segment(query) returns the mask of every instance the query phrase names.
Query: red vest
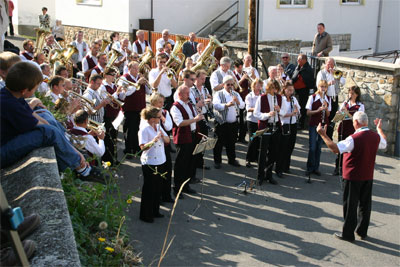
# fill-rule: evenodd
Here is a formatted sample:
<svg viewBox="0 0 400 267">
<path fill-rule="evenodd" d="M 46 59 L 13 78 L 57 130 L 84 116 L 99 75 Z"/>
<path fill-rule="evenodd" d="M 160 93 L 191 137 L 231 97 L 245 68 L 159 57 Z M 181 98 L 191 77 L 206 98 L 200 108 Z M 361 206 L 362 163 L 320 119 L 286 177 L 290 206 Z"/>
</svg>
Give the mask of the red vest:
<svg viewBox="0 0 400 267">
<path fill-rule="evenodd" d="M 186 144 L 194 142 L 196 140 L 192 140 L 191 131 L 190 125 L 181 127 L 178 127 L 173 121 L 173 127 L 172 131 L 173 135 L 173 142 L 176 144 Z M 177 107 L 181 113 L 183 117 L 183 120 L 187 120 L 189 119 L 189 115 L 187 113 L 185 108 L 178 102 L 174 102 L 173 105 Z M 188 104 L 191 110 L 193 117 L 195 117 L 195 114 L 192 106 L 189 102 Z M 196 132 L 197 130 L 197 123 L 196 125 Z"/>
<path fill-rule="evenodd" d="M 106 105 L 105 110 L 105 117 L 112 118 L 116 118 L 120 110 L 119 108 L 114 109 L 111 105 Z M 108 93 L 112 94 L 111 95 L 116 92 L 117 88 L 115 84 L 113 84 L 113 87 L 109 86 L 110 85 L 105 85 L 105 87 Z"/>
<path fill-rule="evenodd" d="M 86 55 L 85 57 L 88 63 L 88 69 L 92 69 L 96 67 L 97 67 L 96 64 L 90 55 Z M 87 74 L 86 81 L 87 82 L 89 82 L 90 76 L 90 72 L 88 76 Z"/>
<path fill-rule="evenodd" d="M 271 111 L 269 105 L 268 98 L 267 94 L 264 94 L 260 96 L 261 105 L 260 110 L 261 113 L 268 113 Z M 267 124 L 267 120 L 259 120 L 258 123 L 258 129 L 261 130 L 266 128 Z M 276 95 L 277 102 L 280 108 L 282 105 L 282 96 L 280 95 Z M 278 123 L 279 127 L 281 125 L 279 115 L 278 118 Z"/>
<path fill-rule="evenodd" d="M 146 51 L 143 51 L 141 46 L 138 40 L 137 39 L 134 43 L 136 46 L 138 53 L 138 54 L 142 54 Z M 149 46 L 149 44 L 147 40 L 144 40 L 145 46 L 145 47 Z"/>
<path fill-rule="evenodd" d="M 298 78 L 294 84 L 295 85 L 293 85 L 296 90 L 299 89 L 307 88 L 306 87 L 306 85 L 300 73 L 298 76 Z"/>
<path fill-rule="evenodd" d="M 24 52 L 20 54 L 22 55 L 28 60 L 33 60 L 33 56 L 32 58 L 27 52 Z"/>
<path fill-rule="evenodd" d="M 354 141 L 354 148 L 352 152 L 343 154 L 343 178 L 347 180 L 357 181 L 373 180 L 374 167 L 375 163 L 376 155 L 380 141 L 380 136 L 376 133 L 370 130 L 366 131 L 361 131 L 352 135 L 351 135 Z"/>
<path fill-rule="evenodd" d="M 94 70 L 98 73 L 96 74 L 101 74 L 102 72 L 99 67 L 99 66 L 96 65 L 93 69 Z"/>
<path fill-rule="evenodd" d="M 241 96 L 242 100 L 245 100 L 246 97 L 249 92 L 249 83 L 248 79 L 246 79 L 238 84 L 244 89 L 243 92 L 238 91 L 240 90 L 239 88 L 235 89 L 239 94 Z M 236 77 L 236 78 L 239 82 L 240 78 L 239 74 L 235 71 L 233 72 Z"/>
<path fill-rule="evenodd" d="M 322 111 L 318 113 L 311 115 L 309 122 L 309 125 L 312 126 L 318 126 L 319 123 L 322 123 Z M 311 110 L 317 110 L 320 106 L 321 108 L 322 104 L 320 100 L 316 101 L 315 102 L 316 94 L 313 94 L 312 97 L 313 101 Z M 325 124 L 329 125 L 329 121 L 328 116 L 326 111 L 325 113 Z M 330 98 L 329 96 L 325 96 L 328 98 L 328 102 Z"/>
<path fill-rule="evenodd" d="M 125 103 L 123 106 L 123 110 L 124 112 L 129 111 L 134 111 L 139 112 L 146 107 L 146 100 L 145 85 L 141 85 L 140 90 L 136 90 L 134 93 L 129 96 L 126 97 L 124 101 Z M 127 73 L 122 76 L 129 81 L 136 83 L 136 82 L 131 76 L 129 73 Z"/>
<path fill-rule="evenodd" d="M 355 131 L 352 120 L 351 119 L 349 120 L 344 120 L 339 124 L 338 131 L 339 135 L 341 135 L 343 140 L 355 132 Z M 360 106 L 361 105 L 357 104 L 349 108 L 349 104 L 347 101 L 345 104 L 345 107 L 349 112 L 352 115 L 359 110 Z"/>
</svg>

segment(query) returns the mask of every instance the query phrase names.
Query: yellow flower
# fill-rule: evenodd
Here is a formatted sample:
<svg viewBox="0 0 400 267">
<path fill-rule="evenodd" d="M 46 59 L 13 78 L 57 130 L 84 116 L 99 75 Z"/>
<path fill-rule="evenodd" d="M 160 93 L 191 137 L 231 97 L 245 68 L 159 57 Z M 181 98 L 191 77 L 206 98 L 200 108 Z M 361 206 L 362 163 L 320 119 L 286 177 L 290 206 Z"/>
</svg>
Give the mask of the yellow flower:
<svg viewBox="0 0 400 267">
<path fill-rule="evenodd" d="M 105 163 L 107 167 L 110 167 L 111 165 L 112 164 L 108 161 Z"/>
<path fill-rule="evenodd" d="M 98 240 L 98 241 L 103 242 L 105 242 L 105 238 L 103 238 L 99 237 Z"/>
<path fill-rule="evenodd" d="M 126 202 L 127 204 L 131 204 L 132 203 L 132 199 L 130 198 L 126 200 Z"/>
<path fill-rule="evenodd" d="M 110 252 L 112 252 L 110 253 L 114 252 L 114 249 L 110 247 L 106 247 L 105 249 Z"/>
</svg>

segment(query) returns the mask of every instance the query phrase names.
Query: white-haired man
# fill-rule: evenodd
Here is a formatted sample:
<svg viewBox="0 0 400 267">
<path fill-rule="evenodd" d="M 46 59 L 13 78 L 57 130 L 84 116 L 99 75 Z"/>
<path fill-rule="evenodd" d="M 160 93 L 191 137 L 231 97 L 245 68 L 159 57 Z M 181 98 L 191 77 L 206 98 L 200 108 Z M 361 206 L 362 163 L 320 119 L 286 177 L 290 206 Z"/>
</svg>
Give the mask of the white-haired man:
<svg viewBox="0 0 400 267">
<path fill-rule="evenodd" d="M 232 60 L 228 57 L 222 57 L 220 61 L 220 65 L 218 69 L 214 71 L 211 75 L 210 80 L 211 87 L 214 92 L 218 91 L 224 88 L 224 83 L 223 81 L 225 76 L 229 75 L 233 75 L 233 73 L 230 69 Z"/>
<path fill-rule="evenodd" d="M 171 39 L 169 39 L 169 31 L 168 29 L 164 29 L 162 32 L 162 38 L 159 38 L 156 42 L 156 50 L 160 52 L 163 52 L 165 43 L 167 42 L 171 44 L 173 47 L 175 44 L 175 42 Z"/>
<path fill-rule="evenodd" d="M 356 131 L 350 136 L 336 144 L 326 135 L 327 126 L 323 127 L 319 123 L 317 130 L 328 147 L 335 154 L 343 154 L 343 174 L 344 184 L 343 207 L 344 223 L 342 233 L 335 233 L 334 236 L 339 239 L 352 242 L 355 240 L 354 231 L 362 239 L 366 239 L 371 213 L 371 205 L 373 177 L 375 161 L 377 150 L 386 148 L 386 137 L 382 129 L 382 120 L 376 118 L 374 122 L 378 133 L 371 131 L 368 127 L 368 116 L 363 111 L 357 111 L 353 117 L 353 125 Z M 359 221 L 357 223 L 357 216 Z"/>
<path fill-rule="evenodd" d="M 253 80 L 260 77 L 258 72 L 257 69 L 252 66 L 252 64 L 253 60 L 251 55 L 247 53 L 246 53 L 244 57 L 243 58 L 243 71 L 247 73 Z"/>
<path fill-rule="evenodd" d="M 146 52 L 147 49 L 151 51 L 152 51 L 152 49 L 148 41 L 144 39 L 145 35 L 143 30 L 138 30 L 136 33 L 137 39 L 136 41 L 132 43 L 132 46 L 133 52 L 138 53 L 136 54 L 140 55 Z"/>
<path fill-rule="evenodd" d="M 228 164 L 239 167 L 240 165 L 236 159 L 235 144 L 237 137 L 238 125 L 237 118 L 239 110 L 244 108 L 245 104 L 239 94 L 234 89 L 234 83 L 235 85 L 234 77 L 230 75 L 226 75 L 223 79 L 223 89 L 215 93 L 213 97 L 213 103 L 216 125 L 215 133 L 219 137 L 214 148 L 214 160 L 215 168 L 217 169 L 221 168 L 222 156 L 221 157 L 223 145 L 225 146 L 228 159 Z"/>
<path fill-rule="evenodd" d="M 193 54 L 191 57 L 193 61 L 193 64 L 196 64 L 202 53 L 204 49 L 204 44 L 202 43 L 198 43 L 196 49 L 197 49 L 197 53 Z"/>
</svg>

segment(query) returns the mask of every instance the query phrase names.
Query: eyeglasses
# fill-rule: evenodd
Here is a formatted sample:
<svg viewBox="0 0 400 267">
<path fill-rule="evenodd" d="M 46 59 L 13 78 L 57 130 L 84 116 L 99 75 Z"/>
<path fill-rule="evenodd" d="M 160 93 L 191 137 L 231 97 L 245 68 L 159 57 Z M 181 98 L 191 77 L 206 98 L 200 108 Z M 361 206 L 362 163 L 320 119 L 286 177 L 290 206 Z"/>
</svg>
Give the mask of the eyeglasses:
<svg viewBox="0 0 400 267">
<path fill-rule="evenodd" d="M 231 83 L 228 83 L 225 85 L 229 86 L 233 86 L 235 84 Z"/>
<path fill-rule="evenodd" d="M 193 82 L 195 82 L 196 79 L 194 78 L 189 79 Z"/>
<path fill-rule="evenodd" d="M 167 62 L 165 61 L 161 61 L 158 63 L 164 64 Z"/>
<path fill-rule="evenodd" d="M 286 56 L 282 57 L 284 59 L 290 58 Z"/>
</svg>

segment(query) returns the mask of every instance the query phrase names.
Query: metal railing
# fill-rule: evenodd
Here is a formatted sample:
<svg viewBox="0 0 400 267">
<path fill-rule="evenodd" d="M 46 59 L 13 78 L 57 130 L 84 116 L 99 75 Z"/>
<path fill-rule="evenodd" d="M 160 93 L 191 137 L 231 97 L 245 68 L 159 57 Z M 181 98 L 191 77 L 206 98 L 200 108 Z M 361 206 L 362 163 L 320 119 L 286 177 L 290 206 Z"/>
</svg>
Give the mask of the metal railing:
<svg viewBox="0 0 400 267">
<path fill-rule="evenodd" d="M 232 26 L 227 30 L 217 37 L 219 39 L 226 35 L 226 34 L 239 24 L 238 23 L 239 17 L 238 19 L 239 11 L 239 1 L 235 1 L 235 2 L 223 11 L 220 13 L 213 19 L 196 32 L 196 34 L 200 34 L 203 30 L 207 29 L 207 27 L 211 26 L 210 35 L 213 35 L 233 19 L 236 18 L 236 20 Z M 236 11 L 227 19 L 222 23 L 215 29 L 212 28 L 214 22 L 216 22 L 220 17 L 224 15 L 229 11 L 235 9 L 236 7 Z"/>
<path fill-rule="evenodd" d="M 379 59 L 379 62 L 384 61 L 389 59 L 393 59 L 392 63 L 395 63 L 400 54 L 400 50 L 391 50 L 393 51 L 389 51 L 376 53 L 360 56 L 359 59 L 363 59 L 364 60 L 370 58 L 375 58 Z"/>
</svg>

